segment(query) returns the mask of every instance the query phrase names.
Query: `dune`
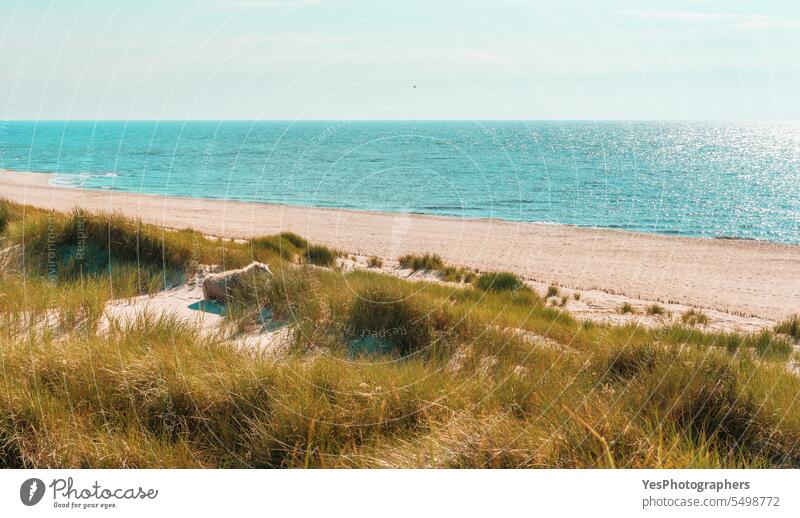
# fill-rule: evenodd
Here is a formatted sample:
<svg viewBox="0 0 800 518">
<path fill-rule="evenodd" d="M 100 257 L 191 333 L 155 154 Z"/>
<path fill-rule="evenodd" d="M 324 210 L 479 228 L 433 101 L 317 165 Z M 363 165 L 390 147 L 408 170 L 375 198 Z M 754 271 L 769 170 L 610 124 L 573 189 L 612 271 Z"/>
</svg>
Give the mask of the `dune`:
<svg viewBox="0 0 800 518">
<path fill-rule="evenodd" d="M 696 306 L 726 313 L 777 320 L 795 313 L 800 306 L 800 246 L 756 241 L 689 238 L 546 224 L 317 208 L 271 204 L 162 196 L 127 192 L 72 189 L 52 186 L 53 174 L 0 171 L 0 196 L 22 204 L 63 211 L 76 207 L 92 210 L 115 211 L 169 228 L 194 228 L 208 235 L 239 239 L 291 230 L 316 242 L 361 255 L 392 259 L 411 252 L 436 252 L 451 264 L 487 270 L 513 271 L 534 282 L 553 283 L 575 290 L 593 290 L 635 299 Z"/>
</svg>

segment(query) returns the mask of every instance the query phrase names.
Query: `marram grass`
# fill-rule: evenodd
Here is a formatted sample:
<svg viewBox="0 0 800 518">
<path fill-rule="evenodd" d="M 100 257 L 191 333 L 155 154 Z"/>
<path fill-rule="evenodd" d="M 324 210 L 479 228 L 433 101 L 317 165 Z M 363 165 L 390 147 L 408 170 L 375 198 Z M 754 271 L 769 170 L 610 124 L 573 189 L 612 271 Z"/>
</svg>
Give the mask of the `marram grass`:
<svg viewBox="0 0 800 518">
<path fill-rule="evenodd" d="M 756 335 L 711 333 L 685 324 L 652 328 L 581 323 L 562 309 L 549 307 L 531 289 L 483 290 L 471 286 L 407 281 L 369 271 L 342 272 L 298 264 L 303 251 L 315 246 L 285 235 L 242 243 L 209 239 L 191 231 L 163 230 L 117 216 L 75 213 L 63 215 L 0 202 L 0 214 L 6 221 L 1 248 L 13 255 L 0 274 L 0 457 L 1 467 L 593 467 L 800 467 L 800 380 L 786 365 L 792 348 L 787 338 L 766 331 Z M 133 320 L 98 326 L 106 301 L 164 289 L 168 277 L 180 282 L 200 264 L 241 265 L 255 259 L 270 263 L 275 277 L 254 277 L 235 291 L 230 313 L 248 333 L 261 309 L 268 308 L 291 330 L 289 350 L 278 356 L 246 351 L 170 316 L 144 313 Z M 365 335 L 382 340 L 391 348 L 380 354 L 352 354 L 352 342 Z M 300 252 L 290 258 L 270 245 L 278 239 Z M 74 247 L 80 242 L 97 256 L 75 260 Z"/>
</svg>

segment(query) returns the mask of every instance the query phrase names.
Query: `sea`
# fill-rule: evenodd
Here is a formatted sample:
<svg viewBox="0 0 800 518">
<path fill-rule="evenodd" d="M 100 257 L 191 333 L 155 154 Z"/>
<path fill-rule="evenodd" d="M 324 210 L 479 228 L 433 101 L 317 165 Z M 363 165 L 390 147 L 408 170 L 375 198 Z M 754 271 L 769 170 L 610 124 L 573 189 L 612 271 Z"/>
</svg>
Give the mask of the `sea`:
<svg viewBox="0 0 800 518">
<path fill-rule="evenodd" d="M 51 184 L 64 189 L 96 189 L 186 197 L 237 200 L 374 211 L 550 223 L 695 237 L 762 240 L 800 244 L 800 122 L 441 121 L 0 121 L 0 169 L 54 174 Z"/>
</svg>

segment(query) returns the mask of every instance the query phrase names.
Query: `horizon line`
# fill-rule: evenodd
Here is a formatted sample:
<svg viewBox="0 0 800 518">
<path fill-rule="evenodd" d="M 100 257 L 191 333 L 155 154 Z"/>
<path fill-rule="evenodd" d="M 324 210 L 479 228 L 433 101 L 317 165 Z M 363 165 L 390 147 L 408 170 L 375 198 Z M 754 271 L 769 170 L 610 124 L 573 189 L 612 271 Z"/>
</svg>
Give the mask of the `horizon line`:
<svg viewBox="0 0 800 518">
<path fill-rule="evenodd" d="M 615 119 L 586 119 L 574 118 L 552 119 L 506 119 L 502 118 L 494 119 L 490 118 L 482 119 L 337 119 L 333 118 L 327 119 L 220 119 L 207 118 L 187 119 L 163 119 L 135 118 L 131 119 L 105 118 L 92 119 L 88 118 L 71 118 L 67 119 L 47 118 L 35 119 L 22 118 L 18 119 L 3 119 L 0 123 L 19 122 L 184 122 L 288 122 L 334 122 L 338 123 L 345 122 L 458 122 L 466 123 L 473 122 L 609 122 L 658 122 L 665 123 L 684 122 L 688 123 L 733 122 L 800 122 L 800 119 L 762 119 L 758 118 L 748 119 L 729 118 L 711 119 L 661 119 L 639 118 Z"/>
</svg>

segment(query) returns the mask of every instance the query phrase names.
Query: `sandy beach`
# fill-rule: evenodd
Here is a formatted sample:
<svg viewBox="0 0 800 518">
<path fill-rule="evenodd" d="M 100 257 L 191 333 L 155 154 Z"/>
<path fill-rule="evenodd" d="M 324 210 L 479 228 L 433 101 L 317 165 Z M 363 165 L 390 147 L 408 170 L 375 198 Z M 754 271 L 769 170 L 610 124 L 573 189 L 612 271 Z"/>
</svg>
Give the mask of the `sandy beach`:
<svg viewBox="0 0 800 518">
<path fill-rule="evenodd" d="M 545 224 L 368 212 L 203 199 L 180 198 L 113 191 L 82 190 L 53 187 L 49 182 L 54 175 L 0 171 L 0 197 L 43 208 L 66 210 L 77 207 L 95 211 L 115 211 L 170 228 L 195 228 L 203 233 L 232 238 L 243 238 L 289 230 L 321 243 L 361 255 L 376 255 L 390 260 L 409 252 L 436 252 L 450 263 L 486 270 L 511 270 L 531 280 L 584 290 L 598 290 L 648 300 L 686 304 L 741 315 L 778 319 L 800 311 L 800 246 L 751 241 L 685 238 Z"/>
</svg>

